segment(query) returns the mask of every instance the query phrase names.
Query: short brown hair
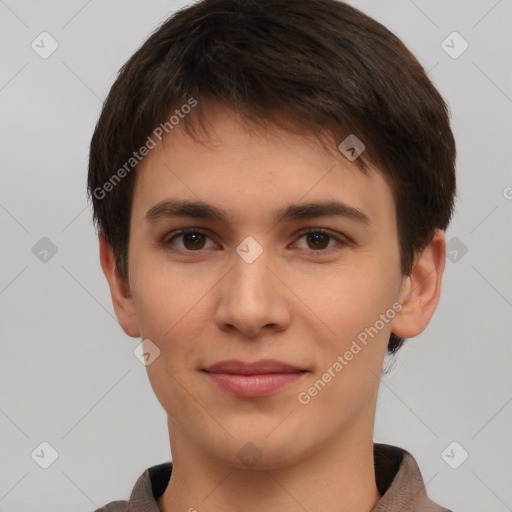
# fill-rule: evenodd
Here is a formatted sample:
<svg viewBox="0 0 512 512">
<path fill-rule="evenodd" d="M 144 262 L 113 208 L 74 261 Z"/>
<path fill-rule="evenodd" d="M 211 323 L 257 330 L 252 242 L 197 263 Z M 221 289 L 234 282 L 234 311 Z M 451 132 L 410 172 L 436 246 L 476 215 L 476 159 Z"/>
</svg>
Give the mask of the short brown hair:
<svg viewBox="0 0 512 512">
<path fill-rule="evenodd" d="M 181 124 L 190 134 L 191 118 L 202 119 L 201 100 L 212 100 L 224 104 L 254 122 L 276 122 L 279 113 L 307 133 L 319 135 L 331 132 L 340 143 L 348 134 L 354 134 L 365 144 L 366 150 L 354 162 L 366 172 L 368 162 L 378 167 L 390 182 L 395 198 L 401 256 L 401 267 L 404 274 L 410 273 L 415 255 L 429 243 L 436 228 L 446 229 L 451 217 L 455 193 L 455 142 L 450 126 L 447 106 L 417 60 L 399 39 L 381 24 L 353 7 L 335 0 L 202 0 L 177 12 L 161 25 L 123 66 L 105 102 L 90 145 L 88 187 L 96 225 L 113 247 L 119 274 L 127 281 L 129 225 L 136 171 L 125 167 L 136 149 L 143 146 L 154 129 L 167 121 L 172 110 L 197 98 L 198 107 L 191 116 L 184 116 Z M 404 339 L 391 335 L 388 352 L 395 352 Z"/>
</svg>

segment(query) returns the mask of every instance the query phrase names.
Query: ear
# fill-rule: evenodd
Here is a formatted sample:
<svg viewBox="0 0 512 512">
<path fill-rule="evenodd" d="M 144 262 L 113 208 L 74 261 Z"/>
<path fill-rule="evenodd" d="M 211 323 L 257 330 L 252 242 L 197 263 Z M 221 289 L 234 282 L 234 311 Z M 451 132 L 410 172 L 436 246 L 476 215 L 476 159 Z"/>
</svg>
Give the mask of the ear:
<svg viewBox="0 0 512 512">
<path fill-rule="evenodd" d="M 446 242 L 443 230 L 436 229 L 433 239 L 424 250 L 416 258 L 411 273 L 405 280 L 400 296 L 400 302 L 403 308 L 395 317 L 391 326 L 391 331 L 398 336 L 405 338 L 410 338 L 418 335 L 425 329 L 433 315 L 439 301 L 441 290 L 442 276 L 444 271 L 446 258 Z"/>
<path fill-rule="evenodd" d="M 99 235 L 100 257 L 100 263 L 110 288 L 112 301 L 116 316 L 120 325 L 128 336 L 136 338 L 141 336 L 137 320 L 136 311 L 133 298 L 128 283 L 122 279 L 118 272 L 112 247 L 101 232 Z"/>
</svg>

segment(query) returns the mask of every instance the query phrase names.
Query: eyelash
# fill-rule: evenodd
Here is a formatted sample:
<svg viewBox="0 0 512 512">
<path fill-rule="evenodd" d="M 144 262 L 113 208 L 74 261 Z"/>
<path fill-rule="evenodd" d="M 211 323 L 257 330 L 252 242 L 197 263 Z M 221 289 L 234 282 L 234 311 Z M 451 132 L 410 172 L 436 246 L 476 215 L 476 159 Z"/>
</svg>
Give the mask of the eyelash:
<svg viewBox="0 0 512 512">
<path fill-rule="evenodd" d="M 297 236 L 299 239 L 310 234 L 321 234 L 326 235 L 338 242 L 338 245 L 327 249 L 302 249 L 310 254 L 318 255 L 322 253 L 324 254 L 328 254 L 345 246 L 351 245 L 351 241 L 346 237 L 334 234 L 330 231 L 322 228 L 311 228 L 301 231 Z M 196 234 L 203 235 L 211 239 L 211 237 L 205 232 L 197 228 L 184 228 L 177 231 L 174 231 L 164 238 L 162 245 L 165 247 L 172 245 L 172 240 L 178 237 L 188 234 Z M 205 249 L 200 249 L 196 251 L 187 250 L 185 249 L 178 248 L 176 249 L 172 249 L 178 252 L 189 253 L 200 253 Z"/>
</svg>

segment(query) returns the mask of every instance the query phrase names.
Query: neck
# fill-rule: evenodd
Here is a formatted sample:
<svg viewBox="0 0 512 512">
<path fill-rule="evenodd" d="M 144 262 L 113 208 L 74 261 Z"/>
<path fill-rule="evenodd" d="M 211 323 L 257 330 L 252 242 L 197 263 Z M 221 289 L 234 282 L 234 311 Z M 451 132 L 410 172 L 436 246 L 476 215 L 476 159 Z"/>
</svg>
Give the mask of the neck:
<svg viewBox="0 0 512 512">
<path fill-rule="evenodd" d="M 162 512 L 203 512 L 223 510 L 229 512 L 275 512 L 284 510 L 302 512 L 306 511 L 339 512 L 369 512 L 380 499 L 375 480 L 373 452 L 373 432 L 366 432 L 363 440 L 359 430 L 359 435 L 346 437 L 340 442 L 331 442 L 314 453 L 292 464 L 276 466 L 266 470 L 236 468 L 201 451 L 180 432 L 172 432 L 172 447 L 180 447 L 173 450 L 173 469 L 171 479 L 164 493 L 157 501 Z"/>
</svg>

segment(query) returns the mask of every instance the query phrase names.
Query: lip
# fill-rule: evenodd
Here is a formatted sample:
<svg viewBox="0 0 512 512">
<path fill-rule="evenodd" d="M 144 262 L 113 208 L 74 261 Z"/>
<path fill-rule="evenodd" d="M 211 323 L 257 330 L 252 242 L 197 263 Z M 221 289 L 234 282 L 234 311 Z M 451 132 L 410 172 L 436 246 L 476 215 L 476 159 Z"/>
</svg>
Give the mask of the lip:
<svg viewBox="0 0 512 512">
<path fill-rule="evenodd" d="M 238 360 L 221 361 L 203 370 L 212 381 L 219 387 L 225 391 L 233 395 L 243 397 L 259 397 L 269 395 L 278 391 L 302 378 L 306 371 L 292 365 L 280 361 L 267 359 L 250 363 Z"/>
</svg>

